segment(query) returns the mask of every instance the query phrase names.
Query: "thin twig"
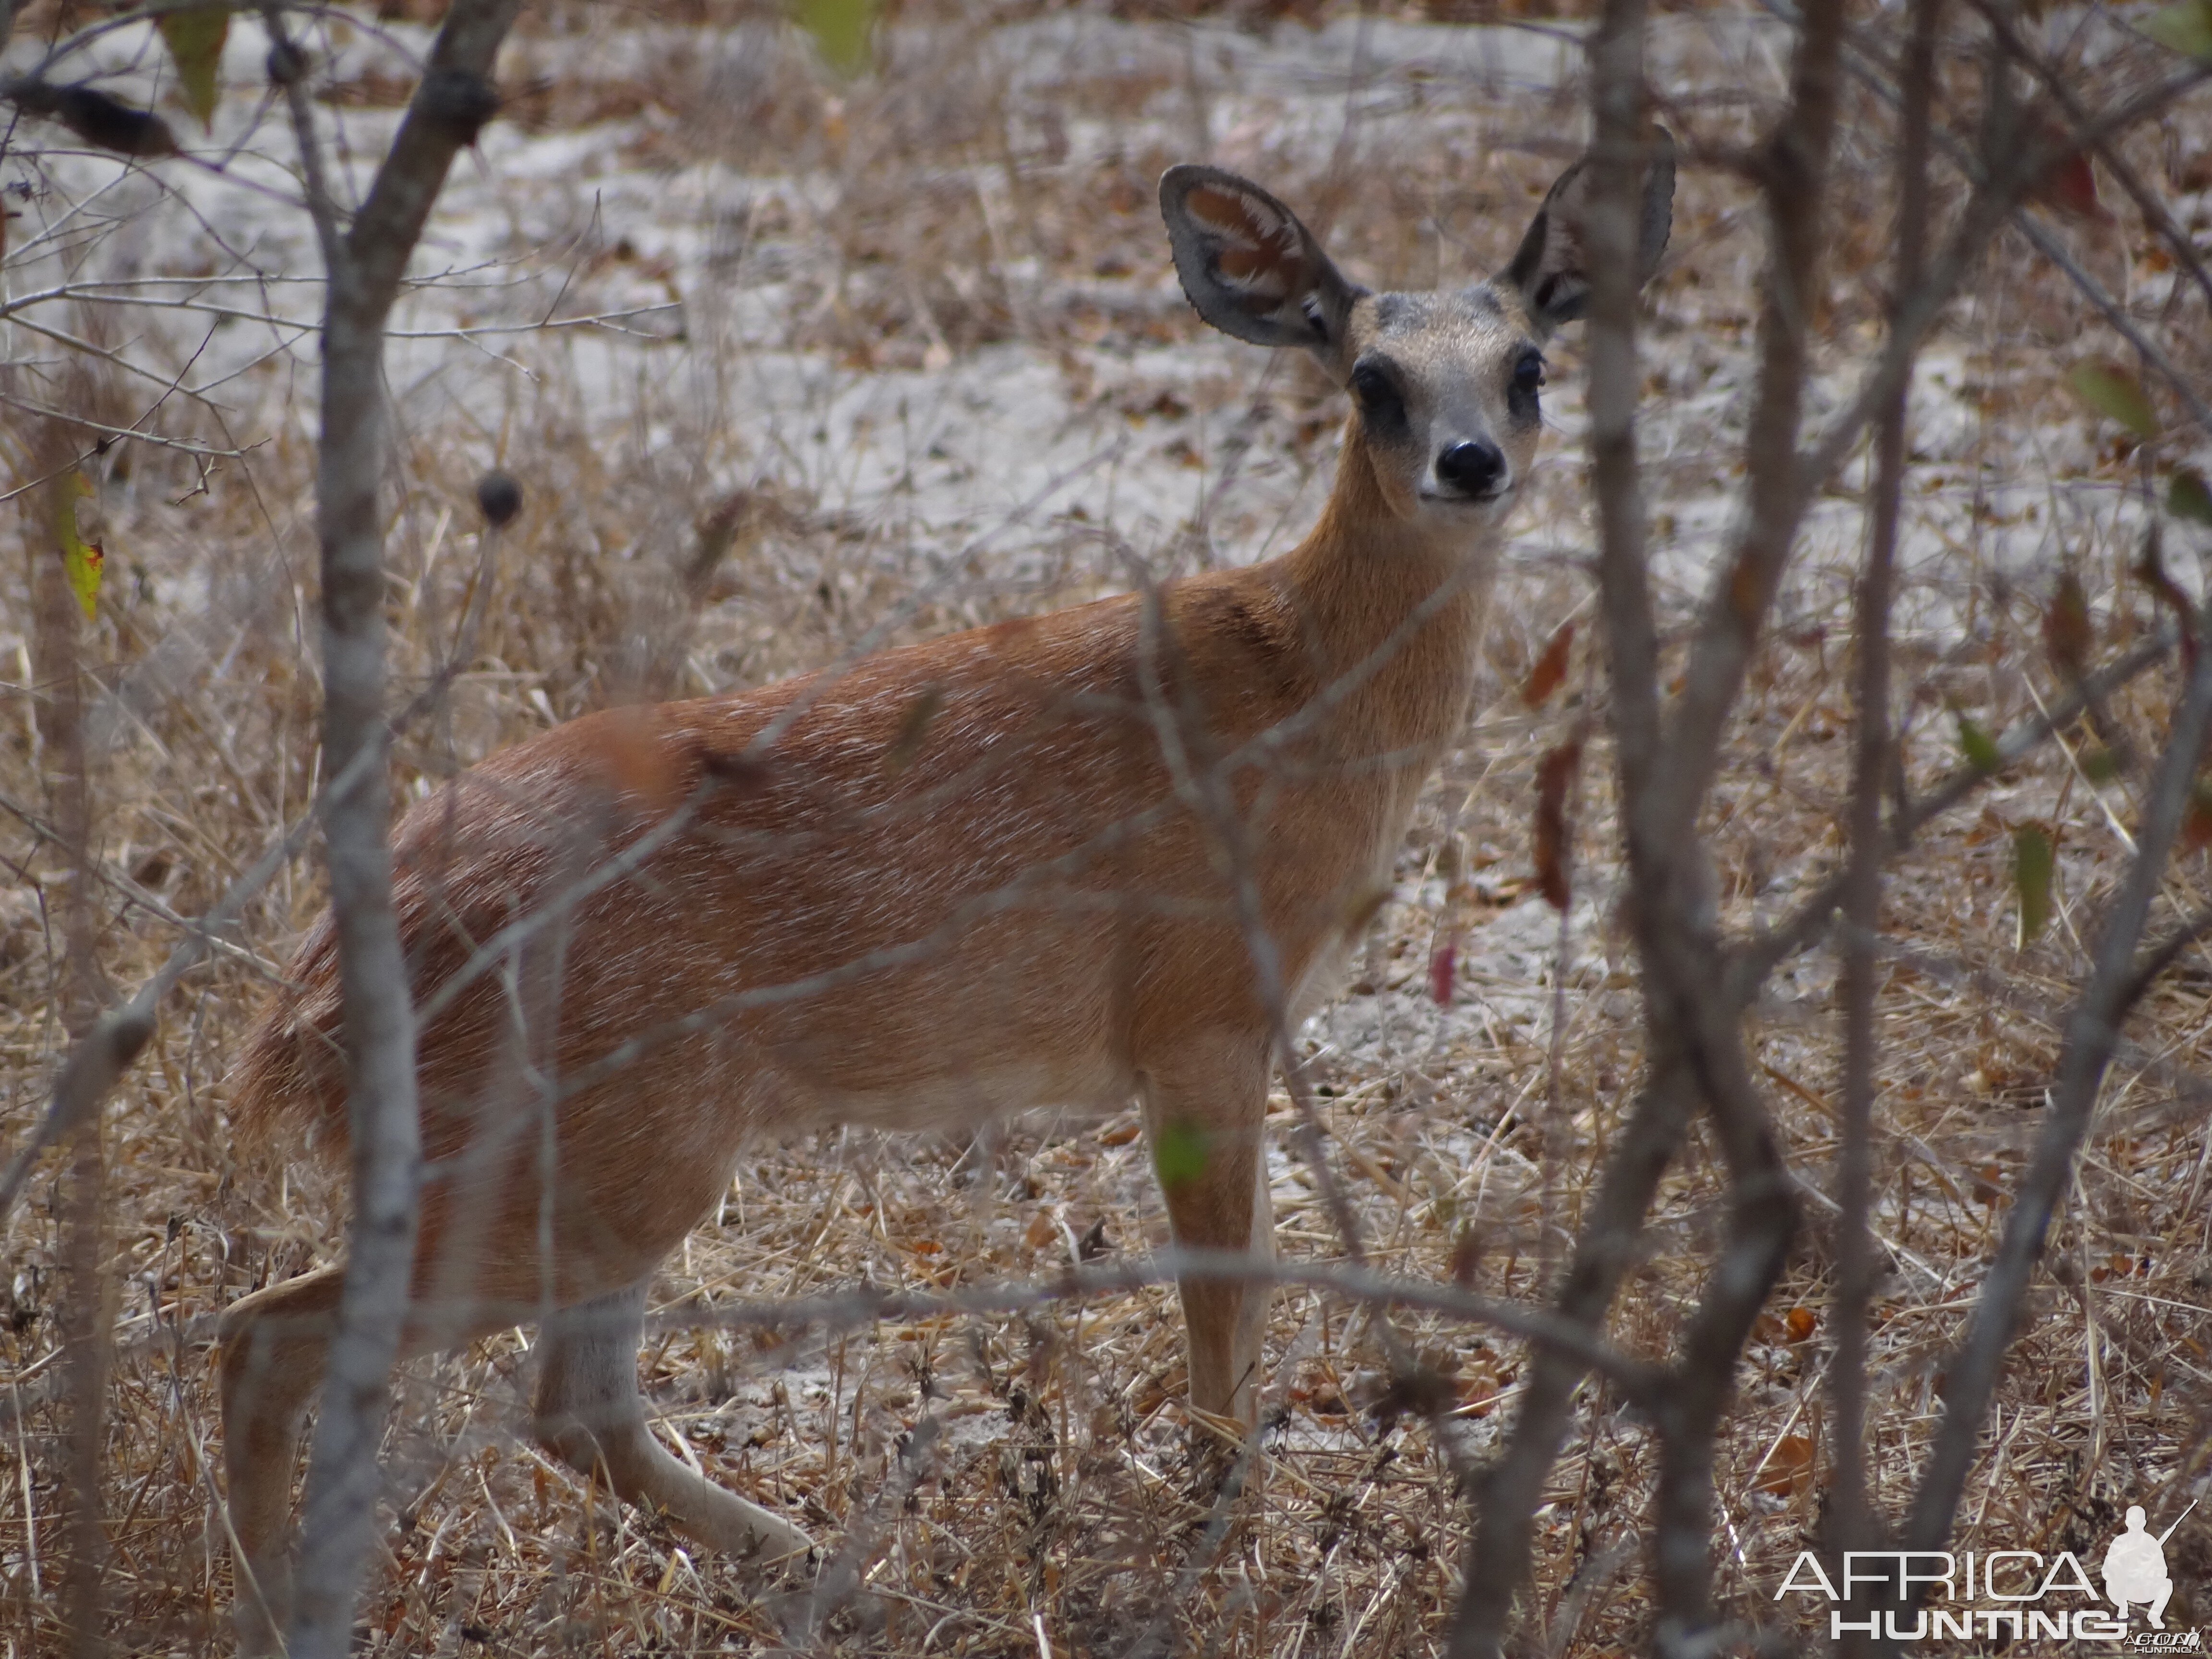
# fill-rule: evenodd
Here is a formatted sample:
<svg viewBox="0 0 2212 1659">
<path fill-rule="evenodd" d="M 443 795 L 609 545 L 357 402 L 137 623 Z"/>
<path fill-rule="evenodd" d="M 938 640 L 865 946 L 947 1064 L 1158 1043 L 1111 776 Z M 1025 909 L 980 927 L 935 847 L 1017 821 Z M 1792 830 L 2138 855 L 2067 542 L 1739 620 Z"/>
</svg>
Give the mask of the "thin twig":
<svg viewBox="0 0 2212 1659">
<path fill-rule="evenodd" d="M 1847 926 L 1841 988 L 1843 1042 L 1842 1116 L 1835 1178 L 1838 1205 L 1835 1355 L 1827 1374 L 1835 1411 L 1831 1434 L 1835 1537 L 1844 1551 L 1875 1547 L 1867 1493 L 1863 1437 L 1867 1400 L 1867 1315 L 1877 1271 L 1872 1229 L 1873 1117 L 1876 1060 L 1875 942 L 1882 889 L 1881 871 L 1891 848 L 1881 824 L 1881 803 L 1893 750 L 1888 710 L 1891 607 L 1906 452 L 1907 395 L 1903 383 L 1877 427 L 1872 525 L 1853 624 L 1856 670 L 1854 758 L 1849 825 L 1850 854 L 1841 907 Z M 1895 292 L 1909 292 L 1917 285 L 1924 256 L 1929 198 L 1927 159 L 1932 111 L 1936 51 L 1943 0 L 1914 0 L 1904 118 L 1898 149 L 1899 209 L 1896 226 Z"/>
</svg>

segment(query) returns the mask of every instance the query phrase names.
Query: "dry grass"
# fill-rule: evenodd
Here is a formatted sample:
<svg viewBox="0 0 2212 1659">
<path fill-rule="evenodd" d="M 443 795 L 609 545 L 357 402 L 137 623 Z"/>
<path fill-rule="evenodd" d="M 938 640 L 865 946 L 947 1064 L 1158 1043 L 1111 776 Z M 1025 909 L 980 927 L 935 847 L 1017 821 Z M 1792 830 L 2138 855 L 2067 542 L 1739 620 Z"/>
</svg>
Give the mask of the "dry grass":
<svg viewBox="0 0 2212 1659">
<path fill-rule="evenodd" d="M 402 774 L 427 781 L 549 721 L 642 696 L 756 684 L 896 641 L 1065 602 L 1120 585 L 1122 549 L 1163 571 L 1280 550 L 1317 506 L 1338 405 L 1304 368 L 1206 340 L 1164 280 L 1152 181 L 1199 146 L 1301 205 L 1362 274 L 1413 284 L 1501 260 L 1555 162 L 1573 88 L 1407 67 L 1422 37 L 1385 18 L 1350 94 L 1332 54 L 1354 38 L 1349 14 L 1317 38 L 1014 9 L 909 9 L 878 81 L 836 88 L 759 17 L 545 14 L 510 49 L 532 132 L 491 140 L 458 182 L 440 249 L 461 274 L 425 293 L 415 326 L 684 303 L 607 330 L 402 342 L 391 610 L 404 687 L 448 659 L 478 583 L 489 584 L 475 649 L 435 716 L 404 734 Z M 831 1651 L 1120 1655 L 1152 1625 L 1182 1646 L 1224 1655 L 1430 1651 L 1449 1616 L 1466 1516 L 1425 1427 L 1378 1414 L 1382 1363 L 1357 1310 L 1300 1291 L 1279 1298 L 1269 1341 L 1278 1407 L 1255 1488 L 1209 1565 L 1167 1291 L 768 1346 L 683 1328 L 647 1346 L 643 1373 L 665 1431 L 711 1472 L 817 1532 L 866 1540 L 866 1585 L 822 1638 Z M 1525 512 L 1486 647 L 1491 694 L 1432 787 L 1347 996 L 1308 1036 L 1377 1261 L 1440 1279 L 1471 1251 L 1481 1285 L 1522 1297 L 1562 1259 L 1640 1064 L 1601 744 L 1586 765 L 1565 957 L 1528 881 L 1536 759 L 1602 694 L 1584 642 L 1567 691 L 1530 712 L 1512 689 L 1587 591 L 1571 344 L 1556 352 L 1549 472 Z M 93 466 L 111 585 L 88 634 L 95 682 L 100 963 L 118 988 L 149 971 L 309 798 L 317 781 L 306 354 L 285 353 L 160 428 L 217 449 L 260 446 L 203 474 L 177 452 L 124 446 Z M 1897 1265 L 1877 1304 L 1871 1452 L 1877 1500 L 1894 1513 L 1932 1422 L 1947 1346 L 2002 1218 L 2060 1022 L 2121 866 L 2130 788 L 2092 785 L 2057 751 L 1993 784 L 1898 867 L 1886 920 L 1878 1228 Z M 222 1648 L 209 1352 L 185 1329 L 239 1294 L 326 1258 L 340 1235 L 340 1195 L 234 1153 L 222 1075 L 270 976 L 319 902 L 314 871 L 288 872 L 250 911 L 236 956 L 199 970 L 107 1118 L 111 1254 L 123 1358 L 107 1403 L 108 1583 L 114 1641 L 133 1653 Z M 2201 1491 L 2212 1423 L 2211 963 L 2194 956 L 2132 1024 L 1969 1498 L 1967 1547 L 2100 1549 L 2118 1508 Z M 1917 782 L 1954 763 L 1948 705 L 1994 729 L 2048 695 L 2040 596 L 2062 562 L 2087 580 L 2102 647 L 2145 627 L 2133 470 L 2056 392 L 2086 313 L 2017 242 L 2002 245 L 1924 377 L 1910 510 L 1900 691 Z M 393 1524 L 366 1607 L 377 1651 L 617 1654 L 769 1647 L 806 1587 L 761 1591 L 517 1438 L 527 1337 L 410 1368 L 388 1454 Z M 969 1146 L 854 1132 L 765 1148 L 656 1283 L 657 1307 L 679 1312 L 848 1284 L 974 1284 L 1166 1237 L 1134 1120 L 1023 1121 Z M 1771 920 L 1832 866 L 1848 759 L 1848 573 L 1857 501 L 1826 501 L 1715 798 L 1711 837 L 1724 921 Z M 1741 186 L 1686 173 L 1673 264 L 1652 300 L 1647 439 L 1671 619 L 1724 531 L 1729 445 L 1742 416 L 1756 246 Z M 1772 1600 L 1784 1570 L 1820 1534 L 1832 1212 L 1819 1196 L 1724 1432 L 1718 1588 L 1737 1617 L 1792 1628 L 1825 1607 Z M 58 909 L 64 864 L 35 822 L 51 815 L 27 623 L 0 621 L 17 682 L 0 720 L 0 1117 L 11 1142 L 37 1110 L 63 1046 Z M 1641 1645 L 1639 1528 L 1654 1443 L 1593 1385 L 1542 1521 L 1536 1607 L 1562 1651 Z M 57 1650 L 64 1411 L 40 1403 L 0 1433 L 0 1642 L 10 1656 Z M 1813 1189 L 1835 1152 L 1831 958 L 1815 953 L 1778 978 L 1758 1040 L 1791 1158 Z M 0 1228 L 0 1376 L 36 1401 L 58 1372 L 58 1163 Z M 1662 1355 L 1696 1294 L 1715 1232 L 1717 1173 L 1702 1146 L 1670 1181 L 1613 1334 Z M 1850 210 L 1838 218 L 1829 366 L 1840 374 L 1878 315 L 1884 141 L 1873 107 L 1848 114 Z M 1684 22 L 1667 37 L 1690 131 L 1741 138 L 1772 85 L 1762 56 Z M 1457 1382 L 1462 1440 L 1477 1453 L 1510 1419 L 1519 1355 L 1511 1344 L 1437 1320 L 1407 1322 L 1418 1347 Z M 2160 307 L 2158 256 L 2132 219 L 2068 232 L 2208 384 L 2203 299 Z M 2185 112 L 2132 148 L 2181 216 L 2212 219 L 2206 133 Z M 2061 910 L 2045 938 L 2015 948 L 2012 828 L 2057 827 Z M 2212 1522 L 2200 1510 L 2170 1545 L 2171 1623 L 2212 1620 Z M 1327 1258 L 1340 1244 L 1294 1160 L 1276 1164 L 1287 1254 Z M 387 94 L 362 38 L 343 47 L 343 112 L 366 148 Z M 495 462 L 524 482 L 527 510 L 487 542 L 466 505 Z M 2154 745 L 2172 687 L 2148 678 L 2109 712 Z M 27 617 L 30 521 L 3 523 L 9 617 Z M 69 394 L 137 418 L 147 390 L 118 374 L 82 375 Z M 70 164 L 10 155 L 0 179 L 60 189 Z M 1448 1007 L 1432 1000 L 1429 963 L 1456 938 L 1462 969 Z M 1547 1061 L 1555 978 L 1567 1022 L 1555 1097 Z M 2177 906 L 2203 902 L 2203 853 L 2176 868 Z M 120 223 L 70 255 L 112 274 Z M 905 1438 L 926 1413 L 945 1437 L 910 1469 Z M 80 320 L 121 345 L 132 322 L 103 306 Z M 143 270 L 209 262 L 173 235 Z"/>
</svg>

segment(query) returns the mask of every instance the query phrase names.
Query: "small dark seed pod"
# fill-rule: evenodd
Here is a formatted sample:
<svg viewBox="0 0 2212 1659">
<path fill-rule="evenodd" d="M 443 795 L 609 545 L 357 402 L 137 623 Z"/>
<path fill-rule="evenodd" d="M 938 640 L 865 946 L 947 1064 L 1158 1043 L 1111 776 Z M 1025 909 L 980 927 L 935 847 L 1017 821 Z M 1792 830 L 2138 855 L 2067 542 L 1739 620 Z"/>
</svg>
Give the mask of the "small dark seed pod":
<svg viewBox="0 0 2212 1659">
<path fill-rule="evenodd" d="M 522 495 L 518 483 L 504 472 L 495 471 L 484 473 L 478 480 L 476 492 L 478 505 L 487 521 L 495 529 L 503 528 L 517 516 L 522 506 Z"/>
<path fill-rule="evenodd" d="M 270 83 L 282 87 L 289 87 L 305 78 L 310 69 L 310 61 L 306 52 L 289 40 L 280 40 L 270 47 L 266 58 L 266 74 Z"/>
<path fill-rule="evenodd" d="M 473 144 L 483 127 L 498 113 L 501 100 L 495 86 L 484 76 L 472 70 L 448 67 L 434 70 L 426 75 L 416 94 L 415 106 L 423 118 L 445 128 L 459 145 Z"/>
</svg>

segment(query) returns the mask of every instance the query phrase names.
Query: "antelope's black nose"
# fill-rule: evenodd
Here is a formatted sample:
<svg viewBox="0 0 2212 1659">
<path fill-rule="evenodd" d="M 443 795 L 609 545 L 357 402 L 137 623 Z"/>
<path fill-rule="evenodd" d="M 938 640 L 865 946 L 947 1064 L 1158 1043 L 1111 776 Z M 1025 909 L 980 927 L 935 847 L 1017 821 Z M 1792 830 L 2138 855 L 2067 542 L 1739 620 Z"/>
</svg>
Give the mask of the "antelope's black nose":
<svg viewBox="0 0 2212 1659">
<path fill-rule="evenodd" d="M 1493 445 L 1483 441 L 1466 441 L 1452 444 L 1439 455 L 1435 465 L 1439 482 L 1467 496 L 1480 497 L 1495 491 L 1505 475 L 1505 461 L 1500 451 Z"/>
</svg>

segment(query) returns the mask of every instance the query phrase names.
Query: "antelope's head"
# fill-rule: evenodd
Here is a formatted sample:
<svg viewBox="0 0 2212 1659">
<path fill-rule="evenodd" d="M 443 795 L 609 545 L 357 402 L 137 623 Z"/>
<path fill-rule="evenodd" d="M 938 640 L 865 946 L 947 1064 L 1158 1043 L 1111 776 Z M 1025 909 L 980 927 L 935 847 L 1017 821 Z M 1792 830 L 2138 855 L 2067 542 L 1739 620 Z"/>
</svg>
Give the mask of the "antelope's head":
<svg viewBox="0 0 2212 1659">
<path fill-rule="evenodd" d="M 1547 340 L 1562 325 L 1581 316 L 1590 288 L 1583 261 L 1587 156 L 1555 180 L 1505 269 L 1471 285 L 1412 292 L 1373 292 L 1344 277 L 1310 230 L 1274 196 L 1241 177 L 1209 166 L 1176 165 L 1162 176 L 1159 197 L 1184 292 L 1206 322 L 1237 337 L 1266 346 L 1304 348 L 1353 398 L 1356 416 L 1347 443 L 1364 447 L 1389 508 L 1402 520 L 1434 521 L 1439 529 L 1501 518 L 1527 473 L 1538 442 Z M 1637 271 L 1639 284 L 1655 271 L 1669 232 L 1674 170 L 1672 138 L 1656 129 L 1642 191 Z"/>
</svg>

